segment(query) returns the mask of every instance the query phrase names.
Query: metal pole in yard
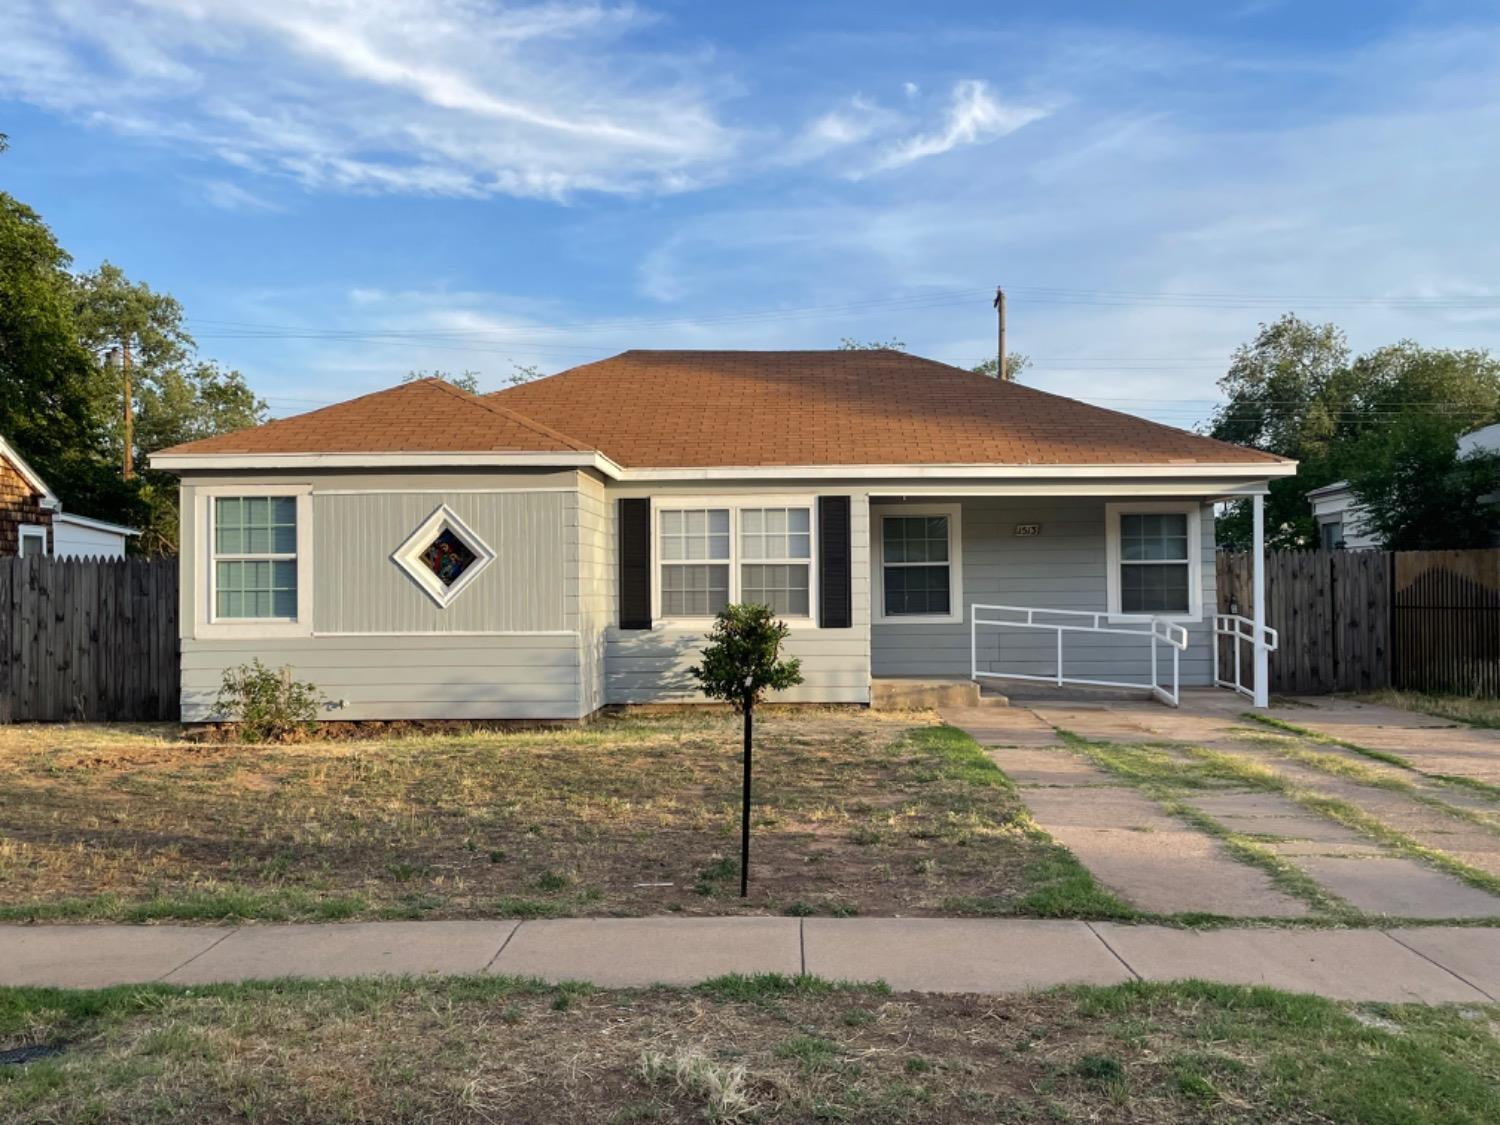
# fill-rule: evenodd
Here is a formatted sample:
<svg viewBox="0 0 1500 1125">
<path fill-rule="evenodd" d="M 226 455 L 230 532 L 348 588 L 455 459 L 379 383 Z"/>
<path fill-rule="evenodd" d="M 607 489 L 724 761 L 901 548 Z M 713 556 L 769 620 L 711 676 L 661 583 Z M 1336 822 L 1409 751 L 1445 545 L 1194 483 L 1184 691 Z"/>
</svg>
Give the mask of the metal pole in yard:
<svg viewBox="0 0 1500 1125">
<path fill-rule="evenodd" d="M 752 762 L 752 722 L 753 704 L 747 693 L 744 708 L 743 780 L 741 882 L 740 896 L 743 898 L 748 896 L 748 871 L 750 848 L 751 772 Z"/>
</svg>

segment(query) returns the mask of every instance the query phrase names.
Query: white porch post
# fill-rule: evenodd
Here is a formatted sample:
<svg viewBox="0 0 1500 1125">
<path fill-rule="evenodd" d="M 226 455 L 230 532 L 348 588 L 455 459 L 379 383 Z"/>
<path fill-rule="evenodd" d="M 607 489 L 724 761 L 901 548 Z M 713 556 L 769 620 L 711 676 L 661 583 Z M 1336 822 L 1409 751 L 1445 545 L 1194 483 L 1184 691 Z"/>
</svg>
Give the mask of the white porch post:
<svg viewBox="0 0 1500 1125">
<path fill-rule="evenodd" d="M 1269 701 L 1268 678 L 1268 654 L 1264 639 L 1266 619 L 1264 560 L 1264 496 L 1258 493 L 1253 496 L 1252 566 L 1253 570 L 1253 705 L 1257 708 L 1267 708 Z"/>
</svg>

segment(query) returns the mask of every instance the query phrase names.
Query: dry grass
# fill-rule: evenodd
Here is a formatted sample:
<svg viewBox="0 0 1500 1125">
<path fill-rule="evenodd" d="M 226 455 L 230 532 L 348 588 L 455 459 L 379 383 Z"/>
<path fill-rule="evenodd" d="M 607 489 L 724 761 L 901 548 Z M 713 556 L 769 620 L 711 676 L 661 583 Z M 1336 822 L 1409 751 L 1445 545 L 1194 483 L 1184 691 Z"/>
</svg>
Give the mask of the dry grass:
<svg viewBox="0 0 1500 1125">
<path fill-rule="evenodd" d="M 1431 715 L 1482 728 L 1500 728 L 1500 700 L 1465 696 L 1441 695 L 1387 689 L 1382 691 L 1355 696 L 1358 700 Z"/>
<path fill-rule="evenodd" d="M 1068 855 L 1035 831 L 1013 788 L 968 738 L 921 715 L 799 711 L 767 714 L 758 726 L 752 898 L 737 898 L 739 766 L 737 720 L 725 714 L 609 719 L 586 729 L 521 733 L 465 733 L 279 746 L 185 743 L 171 727 L 32 726 L 0 729 L 0 916 L 152 919 L 527 916 L 679 912 L 936 913 L 947 903 L 982 903 L 985 912 L 1054 912 L 1036 892 L 1080 878 Z"/>
<path fill-rule="evenodd" d="M 892 995 L 873 987 L 837 987 L 809 979 L 731 978 L 690 990 L 596 991 L 500 979 L 464 978 L 440 982 L 373 981 L 174 990 L 155 987 L 92 993 L 0 990 L 0 1048 L 43 1042 L 65 1046 L 59 1056 L 18 1067 L 0 1066 L 0 1119 L 19 1125 L 69 1121 L 151 1123 L 219 1121 L 444 1123 L 834 1121 L 871 1122 L 1298 1122 L 1423 1125 L 1493 1122 L 1500 1113 L 1500 1048 L 1491 1029 L 1500 1009 L 1351 1006 L 1264 990 L 1201 985 L 1134 985 L 1015 997 Z"/>
</svg>

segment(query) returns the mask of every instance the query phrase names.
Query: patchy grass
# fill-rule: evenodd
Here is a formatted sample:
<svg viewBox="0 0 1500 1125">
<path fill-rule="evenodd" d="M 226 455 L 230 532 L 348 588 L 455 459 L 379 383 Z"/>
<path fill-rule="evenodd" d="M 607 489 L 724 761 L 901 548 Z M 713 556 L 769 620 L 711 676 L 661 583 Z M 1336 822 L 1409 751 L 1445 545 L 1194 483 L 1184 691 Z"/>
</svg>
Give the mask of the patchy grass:
<svg viewBox="0 0 1500 1125">
<path fill-rule="evenodd" d="M 18 1125 L 63 1121 L 154 1123 L 243 1120 L 295 1123 L 445 1121 L 861 1122 L 1130 1121 L 1175 1125 L 1208 1121 L 1295 1121 L 1379 1125 L 1475 1125 L 1500 1119 L 1500 1007 L 1353 1006 L 1270 990 L 1199 984 L 1135 984 L 1008 997 L 895 995 L 880 987 L 769 977 L 710 982 L 695 989 L 599 990 L 503 978 L 257 984 L 186 989 L 152 986 L 79 992 L 38 989 L 0 990 L 0 1049 L 46 1043 L 64 1048 L 52 1057 L 0 1069 L 0 1119 Z"/>
<path fill-rule="evenodd" d="M 1428 694 L 1391 689 L 1355 696 L 1359 701 L 1388 706 L 1451 720 L 1469 726 L 1488 729 L 1500 729 L 1500 700 L 1461 696 Z"/>
<path fill-rule="evenodd" d="M 738 898 L 739 730 L 732 715 L 696 713 L 605 720 L 589 727 L 560 731 L 431 733 L 376 740 L 265 746 L 184 742 L 166 726 L 0 727 L 0 920 L 290 920 L 683 913 L 935 914 L 951 901 L 984 901 L 995 912 L 1118 917 L 1127 913 L 1032 822 L 1014 787 L 967 734 L 908 715 L 802 709 L 768 712 L 758 726 L 751 898 Z"/>
</svg>

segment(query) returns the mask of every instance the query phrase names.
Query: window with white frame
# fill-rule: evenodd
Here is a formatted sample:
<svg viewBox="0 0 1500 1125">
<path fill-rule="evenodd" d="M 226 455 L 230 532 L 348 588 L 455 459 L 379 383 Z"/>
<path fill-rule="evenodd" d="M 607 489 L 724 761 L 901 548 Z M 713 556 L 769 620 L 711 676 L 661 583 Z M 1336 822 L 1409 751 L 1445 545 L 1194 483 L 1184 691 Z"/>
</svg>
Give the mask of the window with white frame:
<svg viewBox="0 0 1500 1125">
<path fill-rule="evenodd" d="M 1110 571 L 1109 608 L 1112 613 L 1135 616 L 1198 617 L 1201 613 L 1201 570 L 1198 538 L 1199 512 L 1196 505 L 1151 504 L 1134 507 L 1116 504 L 1109 507 L 1108 549 Z"/>
<path fill-rule="evenodd" d="M 19 529 L 19 553 L 21 557 L 42 556 L 47 555 L 47 529 L 41 525 L 21 525 Z"/>
<path fill-rule="evenodd" d="M 962 621 L 962 595 L 959 569 L 958 514 L 957 508 L 900 510 L 879 513 L 880 591 L 879 619 L 889 621 Z"/>
<path fill-rule="evenodd" d="M 658 509 L 658 616 L 665 619 L 713 617 L 730 603 L 762 603 L 783 617 L 811 617 L 813 537 L 811 505 L 753 506 L 732 505 Z"/>
<path fill-rule="evenodd" d="M 809 508 L 761 508 L 739 510 L 741 574 L 740 602 L 766 605 L 779 615 L 805 617 L 810 614 L 811 512 Z"/>
<path fill-rule="evenodd" d="M 298 616 L 297 497 L 291 496 L 260 495 L 256 496 L 219 496 L 212 499 L 213 615 L 215 620 L 295 620 Z"/>
</svg>

